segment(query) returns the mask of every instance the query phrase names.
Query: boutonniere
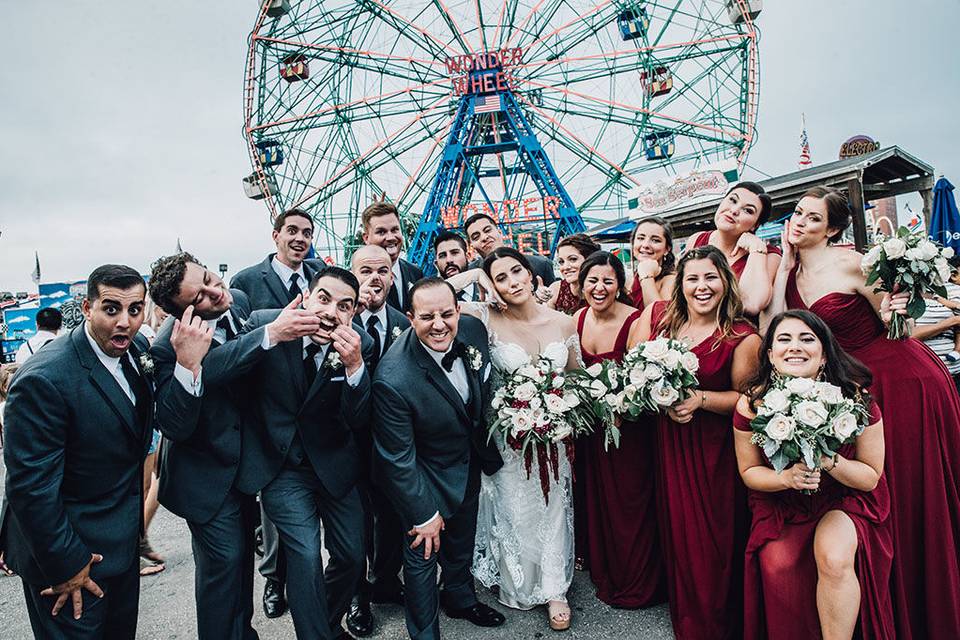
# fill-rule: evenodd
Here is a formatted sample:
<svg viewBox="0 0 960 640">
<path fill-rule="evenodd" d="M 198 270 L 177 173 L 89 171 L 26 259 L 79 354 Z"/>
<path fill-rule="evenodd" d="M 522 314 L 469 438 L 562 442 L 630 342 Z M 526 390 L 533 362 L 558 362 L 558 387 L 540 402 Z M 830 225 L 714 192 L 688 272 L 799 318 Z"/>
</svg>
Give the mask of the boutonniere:
<svg viewBox="0 0 960 640">
<path fill-rule="evenodd" d="M 466 354 L 470 368 L 475 371 L 479 371 L 481 369 L 483 362 L 482 356 L 478 349 L 472 346 L 466 346 Z"/>
<path fill-rule="evenodd" d="M 340 354 L 336 350 L 331 347 L 327 356 L 325 360 L 324 366 L 331 370 L 339 369 L 342 365 Z"/>
<path fill-rule="evenodd" d="M 151 356 L 147 353 L 141 353 L 138 360 L 141 372 L 145 375 L 150 375 L 154 372 L 155 366 L 154 362 Z"/>
<path fill-rule="evenodd" d="M 394 327 L 391 333 L 391 338 L 392 340 L 396 340 L 400 335 L 402 333 L 402 329 L 399 327 Z"/>
</svg>

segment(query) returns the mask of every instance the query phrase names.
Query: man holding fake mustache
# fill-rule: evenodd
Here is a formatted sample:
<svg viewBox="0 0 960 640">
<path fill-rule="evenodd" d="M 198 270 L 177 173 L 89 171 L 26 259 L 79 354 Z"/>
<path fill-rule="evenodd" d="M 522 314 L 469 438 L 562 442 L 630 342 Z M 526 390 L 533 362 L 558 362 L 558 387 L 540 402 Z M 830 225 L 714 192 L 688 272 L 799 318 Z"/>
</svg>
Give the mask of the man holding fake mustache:
<svg viewBox="0 0 960 640">
<path fill-rule="evenodd" d="M 259 491 L 264 509 L 277 528 L 287 556 L 288 598 L 297 638 L 322 639 L 350 638 L 340 625 L 364 568 L 363 513 L 358 487 L 360 463 L 353 431 L 367 428 L 370 415 L 370 379 L 366 362 L 373 357 L 373 339 L 351 327 L 358 300 L 360 286 L 354 274 L 338 267 L 328 267 L 314 276 L 303 308 L 317 317 L 319 324 L 317 331 L 301 340 L 280 344 L 270 350 L 256 366 L 249 380 L 256 392 L 254 417 L 244 427 L 244 446 L 237 482 L 242 491 L 253 494 Z M 273 321 L 280 310 L 254 311 L 244 329 L 245 334 Z M 321 557 L 321 538 L 330 556 L 325 572 Z"/>
</svg>

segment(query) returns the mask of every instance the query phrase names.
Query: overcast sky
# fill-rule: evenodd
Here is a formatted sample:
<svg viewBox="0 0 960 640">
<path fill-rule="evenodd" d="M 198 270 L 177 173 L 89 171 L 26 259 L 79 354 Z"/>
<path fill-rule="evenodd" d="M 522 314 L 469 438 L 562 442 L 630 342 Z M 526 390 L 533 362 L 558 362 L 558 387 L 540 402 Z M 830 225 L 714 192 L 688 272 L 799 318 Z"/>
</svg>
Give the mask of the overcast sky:
<svg viewBox="0 0 960 640">
<path fill-rule="evenodd" d="M 32 290 L 33 251 L 39 251 L 43 282 L 82 279 L 99 263 L 124 262 L 146 273 L 153 258 L 174 251 L 177 240 L 209 264 L 229 263 L 231 273 L 260 260 L 273 248 L 265 206 L 244 198 L 239 180 L 251 171 L 242 135 L 242 89 L 247 37 L 256 15 L 254 0 L 230 0 L 102 3 L 91 1 L 3 2 L 5 26 L 0 49 L 0 290 Z M 855 134 L 869 134 L 885 145 L 898 144 L 960 185 L 960 144 L 957 27 L 960 22 L 960 0 L 896 2 L 890 0 L 768 0 L 760 20 L 761 93 L 757 139 L 748 163 L 773 176 L 796 169 L 801 111 L 806 113 L 814 164 L 835 160 L 842 141 Z"/>
</svg>

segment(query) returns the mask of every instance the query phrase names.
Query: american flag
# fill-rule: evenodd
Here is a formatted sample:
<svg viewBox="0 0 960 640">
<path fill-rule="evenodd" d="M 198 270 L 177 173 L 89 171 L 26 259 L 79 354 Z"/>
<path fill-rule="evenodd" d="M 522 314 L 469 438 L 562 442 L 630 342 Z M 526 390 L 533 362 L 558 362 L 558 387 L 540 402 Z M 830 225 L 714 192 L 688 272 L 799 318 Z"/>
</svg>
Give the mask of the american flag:
<svg viewBox="0 0 960 640">
<path fill-rule="evenodd" d="M 802 128 L 800 136 L 800 155 L 798 165 L 798 169 L 804 169 L 812 165 L 810 147 L 805 122 L 805 114 L 802 117 Z"/>
<path fill-rule="evenodd" d="M 474 113 L 491 113 L 501 111 L 501 98 L 499 94 L 492 94 L 494 95 L 481 96 L 477 97 L 474 104 Z"/>
</svg>

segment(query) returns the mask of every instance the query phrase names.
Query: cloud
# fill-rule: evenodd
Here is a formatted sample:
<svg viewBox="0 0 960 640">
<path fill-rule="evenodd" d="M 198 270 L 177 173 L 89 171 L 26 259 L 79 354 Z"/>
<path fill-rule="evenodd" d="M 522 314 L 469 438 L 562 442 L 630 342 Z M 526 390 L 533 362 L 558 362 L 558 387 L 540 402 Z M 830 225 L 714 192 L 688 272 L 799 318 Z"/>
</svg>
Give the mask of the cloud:
<svg viewBox="0 0 960 640">
<path fill-rule="evenodd" d="M 33 321 L 33 319 L 29 316 L 20 316 L 7 320 L 7 324 L 13 324 L 17 323 Z"/>
</svg>

